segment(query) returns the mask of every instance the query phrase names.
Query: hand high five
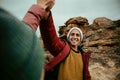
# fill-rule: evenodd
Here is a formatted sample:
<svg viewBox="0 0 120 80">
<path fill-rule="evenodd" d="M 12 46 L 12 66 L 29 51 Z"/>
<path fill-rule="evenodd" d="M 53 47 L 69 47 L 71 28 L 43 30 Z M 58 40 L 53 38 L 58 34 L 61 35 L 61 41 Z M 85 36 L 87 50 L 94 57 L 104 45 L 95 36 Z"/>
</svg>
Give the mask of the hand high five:
<svg viewBox="0 0 120 80">
<path fill-rule="evenodd" d="M 55 0 L 37 0 L 37 4 L 41 6 L 41 7 L 47 11 L 50 11 L 54 5 L 55 4 Z"/>
</svg>

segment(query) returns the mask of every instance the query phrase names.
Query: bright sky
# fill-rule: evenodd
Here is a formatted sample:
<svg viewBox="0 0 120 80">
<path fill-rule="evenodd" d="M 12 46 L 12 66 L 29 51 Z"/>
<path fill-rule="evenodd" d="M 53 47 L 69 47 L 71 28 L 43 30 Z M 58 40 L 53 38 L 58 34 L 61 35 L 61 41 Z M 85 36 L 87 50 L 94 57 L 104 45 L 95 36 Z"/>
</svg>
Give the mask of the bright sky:
<svg viewBox="0 0 120 80">
<path fill-rule="evenodd" d="M 52 12 L 56 28 L 57 32 L 58 30 L 58 26 L 64 25 L 65 22 L 70 18 L 79 16 L 86 17 L 91 25 L 91 23 L 92 23 L 95 18 L 102 17 L 106 17 L 112 20 L 116 20 L 120 19 L 120 0 L 56 0 L 56 3 L 53 9 L 52 8 Z M 13 14 L 18 18 L 19 18 L 21 21 L 27 11 L 30 7 L 31 5 L 36 3 L 36 0 L 0 0 L 0 6 L 1 6 L 9 11 Z M 39 34 L 39 32 L 36 33 Z"/>
</svg>

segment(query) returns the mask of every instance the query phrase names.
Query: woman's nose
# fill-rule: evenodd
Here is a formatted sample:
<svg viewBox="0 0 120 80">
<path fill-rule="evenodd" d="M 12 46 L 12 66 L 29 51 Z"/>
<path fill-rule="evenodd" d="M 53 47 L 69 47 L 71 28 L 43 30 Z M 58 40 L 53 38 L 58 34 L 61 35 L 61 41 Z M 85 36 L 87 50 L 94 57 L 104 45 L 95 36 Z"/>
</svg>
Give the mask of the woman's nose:
<svg viewBox="0 0 120 80">
<path fill-rule="evenodd" d="M 76 34 L 72 37 L 77 38 Z"/>
</svg>

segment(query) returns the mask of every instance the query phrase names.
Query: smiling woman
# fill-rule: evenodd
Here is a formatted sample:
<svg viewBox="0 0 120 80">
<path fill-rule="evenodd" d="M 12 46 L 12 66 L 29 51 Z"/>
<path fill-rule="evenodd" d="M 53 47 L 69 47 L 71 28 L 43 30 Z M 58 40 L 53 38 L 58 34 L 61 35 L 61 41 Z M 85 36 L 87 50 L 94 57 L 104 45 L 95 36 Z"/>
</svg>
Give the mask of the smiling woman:
<svg viewBox="0 0 120 80">
<path fill-rule="evenodd" d="M 79 28 L 75 27 L 71 28 L 67 34 L 67 38 L 71 46 L 71 48 L 75 50 L 76 52 L 77 50 L 77 49 L 81 42 L 83 38 L 83 34 L 81 30 Z"/>
<path fill-rule="evenodd" d="M 43 41 L 44 44 L 46 49 L 53 55 L 53 57 L 50 61 L 46 63 L 45 68 L 45 80 L 73 80 L 73 78 L 76 80 L 91 80 L 91 78 L 88 67 L 89 65 L 89 60 L 91 53 L 92 52 L 86 51 L 88 52 L 84 52 L 80 46 L 81 43 L 83 38 L 82 30 L 78 28 L 89 25 L 85 23 L 83 23 L 84 21 L 81 21 L 81 16 L 80 18 L 79 16 L 81 23 L 79 25 L 76 23 L 76 26 L 68 26 L 71 25 L 70 24 L 64 27 L 66 28 L 63 28 L 67 31 L 68 30 L 68 34 L 67 32 L 66 31 L 64 36 L 67 36 L 67 33 L 68 35 L 68 40 L 64 39 L 64 40 L 59 38 L 56 33 L 56 32 L 52 16 L 51 8 L 52 8 L 54 4 L 54 0 L 48 0 L 50 1 L 43 0 L 39 0 L 37 4 L 32 6 L 28 11 L 25 16 L 23 20 L 26 24 L 30 25 L 30 26 L 35 32 L 37 29 L 39 24 L 41 34 Z M 87 19 L 84 19 L 87 23 Z M 67 28 L 69 27 L 69 30 Z M 74 21 L 76 22 L 76 20 Z M 48 10 L 49 9 L 51 10 Z"/>
</svg>

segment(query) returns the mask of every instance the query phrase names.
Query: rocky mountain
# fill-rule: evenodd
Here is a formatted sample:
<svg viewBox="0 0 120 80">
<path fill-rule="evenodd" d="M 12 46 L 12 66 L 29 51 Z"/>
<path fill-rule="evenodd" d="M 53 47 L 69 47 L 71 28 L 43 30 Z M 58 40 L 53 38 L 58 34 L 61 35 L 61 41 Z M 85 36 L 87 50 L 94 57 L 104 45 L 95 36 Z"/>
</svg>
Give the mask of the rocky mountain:
<svg viewBox="0 0 120 80">
<path fill-rule="evenodd" d="M 92 80 L 120 80 L 120 20 L 118 20 L 114 21 L 109 19 L 105 17 L 98 17 L 100 18 L 96 18 L 93 23 L 84 29 L 86 33 L 84 33 L 85 37 L 84 38 L 83 44 L 84 46 L 84 50 L 88 51 L 88 50 L 92 51 L 92 54 L 90 60 L 90 72 L 92 76 Z"/>
</svg>

